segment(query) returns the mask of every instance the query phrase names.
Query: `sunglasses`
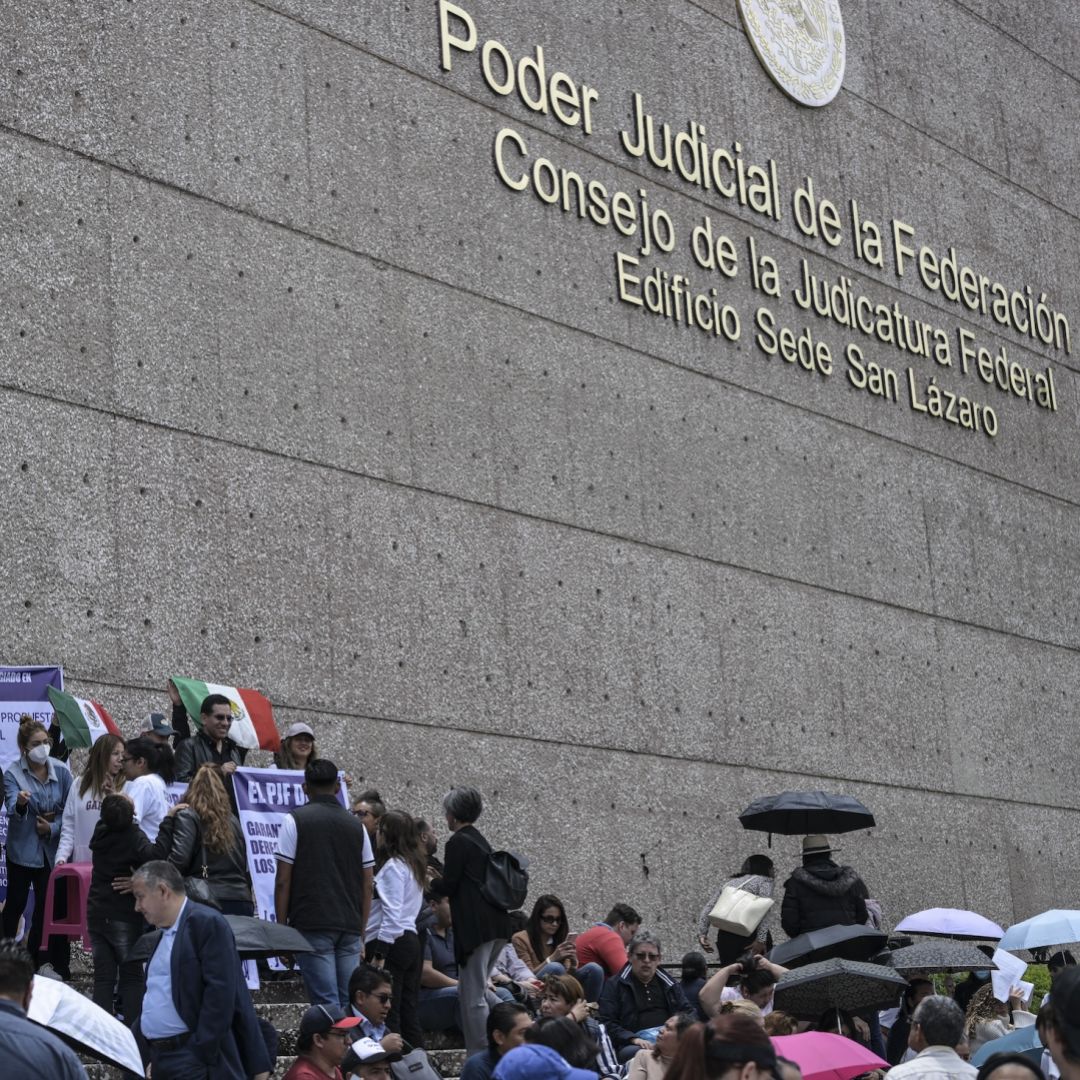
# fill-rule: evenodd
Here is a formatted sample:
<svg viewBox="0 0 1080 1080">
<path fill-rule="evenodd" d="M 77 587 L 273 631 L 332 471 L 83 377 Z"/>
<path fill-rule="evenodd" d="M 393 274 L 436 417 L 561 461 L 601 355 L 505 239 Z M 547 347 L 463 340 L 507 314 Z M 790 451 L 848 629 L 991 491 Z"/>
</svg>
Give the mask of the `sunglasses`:
<svg viewBox="0 0 1080 1080">
<path fill-rule="evenodd" d="M 393 995 L 389 993 L 381 993 L 377 994 L 372 994 L 368 995 L 384 1005 L 389 1004 L 393 999 Z"/>
<path fill-rule="evenodd" d="M 649 953 L 645 954 L 641 953 L 634 953 L 633 956 L 640 961 L 660 961 L 660 953 Z"/>
</svg>

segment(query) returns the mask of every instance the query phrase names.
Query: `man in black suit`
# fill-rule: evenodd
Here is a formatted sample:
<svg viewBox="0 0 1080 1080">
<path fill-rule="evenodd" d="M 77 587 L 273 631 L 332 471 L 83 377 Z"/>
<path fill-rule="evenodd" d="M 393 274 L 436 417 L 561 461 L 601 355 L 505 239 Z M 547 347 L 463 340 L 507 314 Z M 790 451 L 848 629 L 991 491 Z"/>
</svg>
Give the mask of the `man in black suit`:
<svg viewBox="0 0 1080 1080">
<path fill-rule="evenodd" d="M 253 1076 L 268 1076 L 271 1063 L 244 980 L 232 931 L 221 913 L 186 898 L 183 879 L 173 865 L 163 861 L 152 861 L 138 869 L 131 880 L 137 910 L 163 933 L 148 965 L 146 991 L 139 1026 L 143 1041 L 148 1047 L 154 1080 L 246 1080 Z"/>
</svg>

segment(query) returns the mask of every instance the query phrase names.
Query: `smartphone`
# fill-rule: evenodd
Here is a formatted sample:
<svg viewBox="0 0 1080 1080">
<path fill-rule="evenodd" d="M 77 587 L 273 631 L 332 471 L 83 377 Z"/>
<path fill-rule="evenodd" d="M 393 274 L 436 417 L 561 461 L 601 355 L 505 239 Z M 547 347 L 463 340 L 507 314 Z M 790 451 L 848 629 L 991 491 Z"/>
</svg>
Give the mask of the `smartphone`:
<svg viewBox="0 0 1080 1080">
<path fill-rule="evenodd" d="M 565 939 L 565 941 L 572 944 L 576 942 L 576 938 L 578 937 L 578 933 L 574 932 L 575 933 L 568 933 Z"/>
</svg>

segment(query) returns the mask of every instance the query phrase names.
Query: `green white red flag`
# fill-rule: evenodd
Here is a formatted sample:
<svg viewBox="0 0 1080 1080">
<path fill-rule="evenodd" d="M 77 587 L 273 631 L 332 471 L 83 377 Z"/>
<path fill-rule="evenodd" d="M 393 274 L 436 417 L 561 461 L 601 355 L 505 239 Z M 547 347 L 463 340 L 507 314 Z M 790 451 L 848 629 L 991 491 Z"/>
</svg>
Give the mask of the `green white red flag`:
<svg viewBox="0 0 1080 1080">
<path fill-rule="evenodd" d="M 237 745 L 250 749 L 260 748 L 275 751 L 280 748 L 280 739 L 273 716 L 270 700 L 256 690 L 227 686 L 173 675 L 172 679 L 187 713 L 201 731 L 201 704 L 208 694 L 221 694 L 229 700 L 233 719 L 228 735 Z"/>
<path fill-rule="evenodd" d="M 120 735 L 120 731 L 108 713 L 101 704 L 91 700 L 77 698 L 50 686 L 47 691 L 65 742 L 70 749 L 89 748 L 101 736 L 107 734 Z"/>
</svg>

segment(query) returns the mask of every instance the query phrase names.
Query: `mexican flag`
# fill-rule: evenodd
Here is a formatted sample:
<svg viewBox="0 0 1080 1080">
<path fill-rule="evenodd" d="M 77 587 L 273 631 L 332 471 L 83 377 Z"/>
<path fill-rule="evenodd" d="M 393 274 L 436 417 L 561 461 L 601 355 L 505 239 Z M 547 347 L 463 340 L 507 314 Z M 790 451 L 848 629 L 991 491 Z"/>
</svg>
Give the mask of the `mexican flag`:
<svg viewBox="0 0 1080 1080">
<path fill-rule="evenodd" d="M 70 749 L 89 748 L 101 736 L 107 734 L 121 734 L 111 717 L 101 704 L 90 700 L 77 698 L 50 686 L 47 691 L 65 742 Z"/>
<path fill-rule="evenodd" d="M 280 748 L 280 738 L 274 721 L 270 700 L 255 690 L 221 685 L 173 675 L 172 679 L 187 713 L 201 730 L 201 703 L 208 694 L 221 694 L 229 700 L 233 716 L 229 736 L 237 745 L 250 749 L 260 748 L 275 751 Z"/>
</svg>

